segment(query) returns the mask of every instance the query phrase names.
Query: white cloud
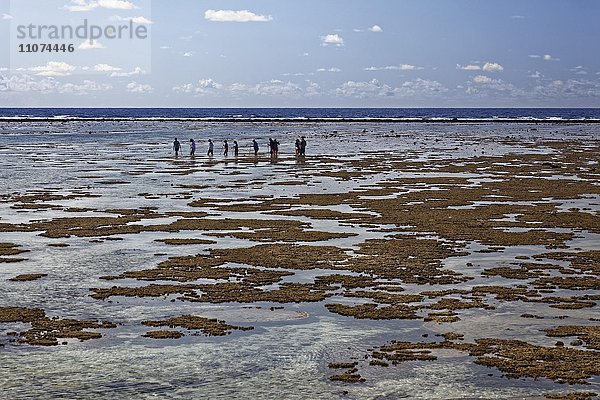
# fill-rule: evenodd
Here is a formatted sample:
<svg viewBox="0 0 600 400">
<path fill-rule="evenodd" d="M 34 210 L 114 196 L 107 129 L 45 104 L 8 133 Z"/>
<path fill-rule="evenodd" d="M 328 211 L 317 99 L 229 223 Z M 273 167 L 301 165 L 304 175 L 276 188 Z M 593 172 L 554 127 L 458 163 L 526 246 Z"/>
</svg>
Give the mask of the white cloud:
<svg viewBox="0 0 600 400">
<path fill-rule="evenodd" d="M 152 86 L 148 84 L 141 84 L 134 81 L 128 84 L 127 83 L 126 89 L 128 92 L 137 93 L 150 93 L 154 90 Z"/>
<path fill-rule="evenodd" d="M 78 49 L 85 50 L 98 49 L 102 49 L 106 47 L 96 40 L 97 41 L 95 41 L 91 39 L 85 41 L 78 46 Z"/>
<path fill-rule="evenodd" d="M 490 72 L 499 72 L 504 70 L 504 67 L 501 65 L 497 63 L 490 62 L 486 62 L 483 67 L 482 69 L 485 71 Z"/>
<path fill-rule="evenodd" d="M 309 81 L 307 81 L 308 85 L 305 90 L 305 95 L 310 97 L 315 96 L 317 96 L 321 94 L 321 87 L 316 83 Z"/>
<path fill-rule="evenodd" d="M 76 67 L 64 62 L 49 61 L 46 65 L 33 67 L 29 68 L 29 70 L 34 72 L 37 74 L 35 75 L 52 77 L 55 76 L 63 76 L 70 75 L 76 68 Z"/>
<path fill-rule="evenodd" d="M 194 53 L 190 51 L 191 52 L 184 52 L 183 55 L 185 57 L 192 57 Z"/>
<path fill-rule="evenodd" d="M 340 35 L 336 34 L 327 34 L 329 35 L 321 36 L 322 45 L 325 46 L 329 45 L 342 46 L 344 45 L 344 41 L 342 37 Z"/>
<path fill-rule="evenodd" d="M 135 67 L 133 71 L 127 72 L 121 72 L 113 71 L 110 76 L 111 77 L 129 77 L 139 75 L 146 74 L 146 71 L 139 67 Z"/>
<path fill-rule="evenodd" d="M 390 86 L 381 83 L 376 79 L 372 79 L 371 81 L 365 82 L 348 81 L 344 83 L 335 90 L 335 95 L 343 97 L 366 98 L 370 97 L 393 96 L 394 92 Z"/>
<path fill-rule="evenodd" d="M 473 81 L 478 87 L 473 87 L 469 81 L 466 91 L 467 94 L 482 96 L 496 96 L 500 93 L 503 95 L 507 95 L 511 97 L 521 97 L 526 95 L 526 92 L 510 83 L 505 82 L 500 79 L 495 79 L 482 75 L 478 75 L 473 78 Z"/>
<path fill-rule="evenodd" d="M 488 84 L 493 82 L 494 81 L 492 78 L 482 75 L 478 75 L 473 78 L 473 82 L 477 83 L 478 84 Z"/>
<path fill-rule="evenodd" d="M 210 9 L 205 11 L 204 17 L 207 20 L 215 22 L 267 22 L 273 19 L 271 15 L 268 16 L 256 14 L 248 10 L 241 10 L 237 11 L 231 10 L 214 10 Z"/>
<path fill-rule="evenodd" d="M 13 19 L 13 16 L 9 14 L 3 13 L 1 15 L 1 19 L 4 20 L 9 20 Z"/>
<path fill-rule="evenodd" d="M 112 89 L 112 85 L 108 84 L 100 84 L 94 81 L 88 80 L 84 80 L 82 84 L 78 84 L 68 83 L 61 85 L 57 88 L 59 93 L 68 94 L 86 94 L 90 92 L 99 91 L 106 91 Z"/>
<path fill-rule="evenodd" d="M 521 15 L 512 15 L 511 18 L 514 19 L 525 19 L 525 16 Z"/>
<path fill-rule="evenodd" d="M 543 78 L 544 76 L 542 73 L 536 70 L 537 71 L 532 72 L 531 71 L 529 75 L 527 75 L 531 78 L 535 78 L 536 79 Z"/>
<path fill-rule="evenodd" d="M 219 89 L 223 86 L 212 79 L 210 78 L 208 79 L 202 79 L 198 81 L 197 86 L 198 88 L 205 89 Z"/>
<path fill-rule="evenodd" d="M 348 81 L 335 89 L 335 94 L 344 97 L 364 98 L 385 97 L 407 97 L 411 96 L 422 97 L 434 96 L 449 90 L 437 81 L 418 78 L 413 80 L 404 82 L 400 87 L 394 88 L 375 79 L 365 82 Z"/>
<path fill-rule="evenodd" d="M 158 47 L 162 50 L 165 50 L 173 48 L 170 46 L 163 45 L 165 46 L 162 46 Z"/>
<path fill-rule="evenodd" d="M 539 55 L 535 54 L 531 54 L 527 56 L 531 58 L 537 59 L 541 58 L 542 59 L 545 61 L 558 61 L 561 59 L 555 58 L 549 54 Z"/>
<path fill-rule="evenodd" d="M 177 93 L 190 93 L 194 91 L 194 85 L 190 83 L 187 84 L 177 85 L 172 88 L 173 91 Z"/>
<path fill-rule="evenodd" d="M 462 66 L 459 64 L 457 64 L 457 69 L 465 70 L 470 71 L 480 70 L 481 68 L 479 65 L 471 64 L 463 66 Z"/>
<path fill-rule="evenodd" d="M 123 17 L 116 15 L 112 17 L 111 16 L 111 20 L 116 21 L 125 21 L 129 22 L 130 21 L 136 24 L 142 24 L 146 25 L 153 24 L 153 21 L 152 21 L 147 18 L 143 16 L 131 17 Z"/>
<path fill-rule="evenodd" d="M 420 67 L 408 64 L 401 64 L 399 67 L 400 70 L 405 70 L 403 71 L 410 70 L 422 70 L 423 68 L 424 67 Z"/>
<path fill-rule="evenodd" d="M 373 25 L 373 26 L 369 28 L 369 31 L 376 33 L 380 33 L 384 31 L 383 30 L 379 25 Z"/>
<path fill-rule="evenodd" d="M 321 68 L 317 69 L 317 72 L 341 72 L 341 69 L 340 69 L 336 67 L 333 67 L 329 68 Z"/>
<path fill-rule="evenodd" d="M 252 95 L 269 96 L 300 96 L 303 92 L 302 88 L 298 85 L 289 81 L 285 82 L 278 80 L 271 80 L 266 82 L 262 82 L 252 86 L 248 86 L 243 84 L 237 83 L 233 84 L 229 89 L 235 92 L 245 92 Z"/>
<path fill-rule="evenodd" d="M 575 99 L 579 100 L 583 97 L 589 97 L 596 98 L 600 97 L 600 82 L 583 79 L 570 79 L 566 81 L 557 80 L 544 84 L 539 85 L 534 88 L 534 95 L 538 98 L 542 97 L 559 98 L 563 100 L 567 98 Z"/>
<path fill-rule="evenodd" d="M 71 83 L 62 84 L 53 77 L 47 77 L 37 80 L 33 77 L 26 74 L 20 75 L 13 75 L 9 78 L 0 75 L 0 91 L 19 92 L 35 92 L 50 93 L 73 94 L 84 94 L 95 91 L 106 91 L 112 89 L 112 86 L 108 84 L 100 84 L 94 81 L 88 80 L 84 80 L 81 84 Z"/>
<path fill-rule="evenodd" d="M 27 92 L 31 91 L 40 92 L 50 92 L 55 90 L 59 83 L 53 77 L 47 77 L 40 80 L 36 80 L 28 74 L 24 74 L 22 75 L 13 75 L 9 77 L 0 76 L 0 91 L 5 92 Z"/>
<path fill-rule="evenodd" d="M 443 93 L 449 90 L 438 81 L 428 80 L 418 78 L 411 81 L 407 81 L 402 84 L 401 87 L 394 89 L 394 94 L 401 96 L 431 96 Z"/>
<path fill-rule="evenodd" d="M 177 93 L 184 93 L 207 94 L 214 93 L 222 89 L 223 85 L 214 81 L 214 80 L 210 78 L 208 79 L 201 79 L 195 84 L 190 83 L 186 84 L 180 85 L 173 87 L 173 91 Z"/>
<path fill-rule="evenodd" d="M 99 72 L 114 72 L 119 71 L 122 69 L 117 67 L 116 67 L 106 64 L 96 64 L 93 68 L 94 71 Z"/>
<path fill-rule="evenodd" d="M 292 82 L 286 82 L 275 79 L 255 84 L 249 84 L 237 82 L 227 86 L 219 83 L 209 78 L 200 80 L 195 83 L 187 83 L 174 86 L 172 90 L 177 93 L 188 94 L 192 94 L 196 96 L 209 95 L 231 95 L 235 97 L 250 96 L 281 97 L 288 97 L 297 98 L 305 96 L 315 96 L 322 93 L 319 85 L 313 82 L 307 80 L 306 88 L 300 85 Z"/>
<path fill-rule="evenodd" d="M 130 10 L 139 8 L 135 4 L 129 1 L 125 0 L 93 0 L 89 1 L 83 0 L 71 0 L 70 4 L 63 7 L 67 10 L 71 12 L 85 12 L 93 10 L 97 8 L 113 9 L 124 10 Z"/>
<path fill-rule="evenodd" d="M 132 2 L 125 0 L 98 0 L 98 3 L 99 7 L 104 8 L 111 9 L 130 10 L 139 8 L 132 3 Z"/>
<path fill-rule="evenodd" d="M 373 71 L 392 70 L 410 71 L 413 70 L 420 70 L 425 69 L 422 67 L 409 64 L 401 64 L 399 65 L 393 65 L 389 66 L 377 67 L 372 66 L 364 69 L 366 70 L 364 71 Z"/>
<path fill-rule="evenodd" d="M 98 5 L 97 1 L 92 1 L 88 2 L 84 0 L 71 0 L 71 1 L 70 5 L 65 5 L 64 8 L 69 11 L 72 12 L 85 12 L 90 11 L 98 7 Z"/>
</svg>

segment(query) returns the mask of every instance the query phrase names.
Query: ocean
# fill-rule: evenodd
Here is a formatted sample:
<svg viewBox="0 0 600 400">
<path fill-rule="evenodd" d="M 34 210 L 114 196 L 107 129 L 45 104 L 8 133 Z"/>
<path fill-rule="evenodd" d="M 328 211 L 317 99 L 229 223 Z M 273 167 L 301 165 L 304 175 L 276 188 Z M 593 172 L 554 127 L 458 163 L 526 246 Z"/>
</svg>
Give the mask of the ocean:
<svg viewBox="0 0 600 400">
<path fill-rule="evenodd" d="M 536 121 L 582 121 L 589 122 L 600 121 L 600 108 L 1 108 L 0 113 L 0 120 L 31 119 L 132 119 L 140 120 L 151 119 L 227 120 L 272 119 L 345 120 L 393 120 L 398 122 L 407 121 L 523 121 L 527 122 Z"/>
</svg>

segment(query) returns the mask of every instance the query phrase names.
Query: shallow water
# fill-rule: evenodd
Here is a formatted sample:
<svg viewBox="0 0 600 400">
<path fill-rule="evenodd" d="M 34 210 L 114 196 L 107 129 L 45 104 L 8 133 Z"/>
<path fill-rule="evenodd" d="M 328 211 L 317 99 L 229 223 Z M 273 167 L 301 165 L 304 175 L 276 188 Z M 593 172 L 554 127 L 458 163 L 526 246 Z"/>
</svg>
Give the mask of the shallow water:
<svg viewBox="0 0 600 400">
<path fill-rule="evenodd" d="M 16 243 L 29 250 L 20 263 L 0 264 L 0 306 L 41 307 L 52 317 L 107 320 L 120 324 L 116 329 L 100 330 L 103 338 L 84 342 L 69 340 L 67 345 L 43 348 L 12 343 L 6 333 L 24 325 L 0 323 L 0 387 L 4 398 L 293 398 L 492 398 L 535 397 L 547 392 L 575 390 L 581 386 L 559 385 L 545 379 L 505 379 L 499 371 L 475 365 L 463 353 L 438 351 L 438 361 L 408 362 L 386 368 L 368 367 L 360 369 L 366 383 L 349 385 L 330 382 L 327 364 L 363 356 L 366 351 L 394 339 L 415 341 L 449 331 L 464 333 L 466 342 L 480 337 L 514 338 L 549 347 L 557 341 L 540 331 L 558 324 L 552 317 L 563 314 L 573 326 L 597 315 L 597 307 L 575 310 L 557 310 L 540 303 L 492 303 L 498 308 L 492 312 L 480 309 L 464 310 L 458 323 L 440 325 L 420 320 L 360 320 L 329 313 L 321 303 L 285 304 L 283 309 L 269 309 L 279 304 L 212 304 L 169 301 L 176 298 L 112 298 L 104 302 L 89 297 L 91 287 L 140 286 L 148 283 L 133 280 L 103 281 L 99 277 L 150 268 L 172 256 L 199 254 L 211 248 L 248 247 L 252 241 L 183 231 L 178 233 L 148 232 L 132 235 L 117 235 L 124 240 L 90 243 L 90 238 L 51 239 L 32 233 L 0 233 L 2 242 Z M 599 139 L 598 126 L 540 125 L 534 133 L 524 124 L 270 124 L 186 122 L 153 123 L 137 122 L 110 123 L 77 122 L 56 124 L 34 123 L 0 123 L 0 195 L 56 190 L 58 194 L 87 193 L 100 196 L 48 202 L 63 207 L 87 207 L 96 209 L 156 207 L 158 211 L 209 211 L 209 218 L 263 218 L 307 221 L 317 230 L 351 232 L 357 236 L 309 244 L 338 246 L 350 250 L 366 239 L 383 238 L 386 233 L 357 225 L 302 217 L 290 217 L 261 213 L 240 213 L 188 207 L 189 201 L 200 198 L 240 200 L 253 196 L 288 197 L 301 193 L 342 193 L 357 187 L 373 187 L 385 180 L 408 177 L 436 176 L 432 174 L 373 170 L 373 174 L 342 180 L 316 174 L 319 155 L 340 159 L 363 159 L 382 154 L 401 156 L 408 160 L 431 161 L 514 152 L 542 152 L 551 150 L 520 146 L 541 139 L 568 137 Z M 140 336 L 148 330 L 140 321 L 190 313 L 222 319 L 233 325 L 254 326 L 254 330 L 221 337 L 188 336 L 175 340 L 153 340 Z M 516 255 L 533 255 L 547 251 L 541 246 L 516 246 L 493 253 L 476 253 L 481 247 L 473 243 L 470 256 L 446 258 L 444 266 L 477 278 L 464 284 L 464 288 L 510 282 L 502 277 L 478 277 L 482 269 L 512 263 Z M 12 202 L 0 202 L 0 222 L 16 223 L 59 217 L 108 215 L 96 212 L 69 213 L 59 210 L 14 210 Z M 203 155 L 203 145 L 208 136 L 215 140 L 217 153 L 222 139 L 240 141 L 242 158 L 215 156 L 211 161 Z M 293 158 L 293 140 L 302 134 L 308 138 L 310 156 L 302 163 Z M 585 232 L 567 244 L 572 248 L 600 249 L 598 236 Z M 171 237 L 216 240 L 218 244 L 171 246 L 154 241 Z M 282 142 L 280 161 L 273 162 L 266 157 L 264 141 L 271 135 Z M 564 206 L 600 211 L 597 197 L 566 202 Z M 308 282 L 324 271 L 298 271 L 283 281 Z M 7 280 L 22 273 L 47 273 L 47 277 L 37 281 L 16 283 Z M 448 173 L 441 176 L 474 178 L 472 184 L 497 175 L 487 170 L 478 175 Z M 199 156 L 191 160 L 186 154 L 186 140 L 192 136 L 198 140 Z M 180 137 L 185 155 L 176 160 L 170 152 L 172 138 Z M 262 153 L 258 160 L 248 156 L 251 139 L 260 137 Z M 403 284 L 407 294 L 444 288 Z M 173 222 L 176 218 L 149 219 L 136 223 L 146 225 Z M 599 390 L 600 380 L 595 376 L 583 390 Z M 517 318 L 523 312 L 549 317 L 537 320 Z M 325 208 L 346 212 L 353 211 L 346 205 Z M 304 181 L 305 185 L 272 185 L 289 181 Z M 514 139 L 514 145 L 494 140 L 508 136 Z M 48 247 L 48 243 L 69 243 L 65 248 Z M 335 302 L 349 302 L 348 298 L 334 297 Z M 364 174 L 370 167 L 356 170 Z"/>
</svg>

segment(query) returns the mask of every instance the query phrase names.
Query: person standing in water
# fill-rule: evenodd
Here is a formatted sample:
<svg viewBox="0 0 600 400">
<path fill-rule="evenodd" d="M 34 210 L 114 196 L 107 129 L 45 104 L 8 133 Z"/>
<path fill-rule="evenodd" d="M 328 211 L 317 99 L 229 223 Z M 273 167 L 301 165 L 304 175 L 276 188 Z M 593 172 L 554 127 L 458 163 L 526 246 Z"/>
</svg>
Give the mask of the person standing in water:
<svg viewBox="0 0 600 400">
<path fill-rule="evenodd" d="M 233 143 L 234 149 L 234 156 L 237 157 L 238 157 L 239 153 L 239 148 L 238 144 L 236 140 L 235 139 Z"/>
<path fill-rule="evenodd" d="M 195 154 L 196 148 L 196 144 L 194 140 L 195 139 L 190 139 L 190 156 L 194 156 Z"/>
<path fill-rule="evenodd" d="M 274 155 L 274 142 L 272 138 L 269 138 L 269 152 L 271 157 L 275 156 Z"/>
<path fill-rule="evenodd" d="M 300 146 L 301 144 L 300 139 L 296 139 L 295 144 L 295 154 L 296 156 L 300 155 Z"/>
<path fill-rule="evenodd" d="M 207 155 L 211 157 L 213 156 L 214 152 L 214 145 L 211 139 L 210 140 L 209 138 L 208 143 L 209 146 Z"/>
<path fill-rule="evenodd" d="M 259 148 L 259 146 L 256 140 L 254 138 L 253 142 L 253 146 L 255 158 L 258 154 Z"/>
<path fill-rule="evenodd" d="M 223 149 L 224 149 L 223 155 L 226 157 L 228 156 L 228 152 L 229 146 L 227 140 L 224 141 L 224 145 Z"/>
<path fill-rule="evenodd" d="M 274 153 L 275 157 L 278 157 L 278 154 L 280 142 L 278 142 L 275 138 L 273 141 L 274 149 Z"/>
<path fill-rule="evenodd" d="M 181 145 L 177 138 L 176 137 L 173 143 L 173 149 L 175 153 L 175 157 L 178 157 L 178 154 L 181 148 Z"/>
<path fill-rule="evenodd" d="M 304 136 L 301 138 L 300 145 L 300 154 L 301 156 L 305 156 L 306 148 L 307 143 Z"/>
</svg>

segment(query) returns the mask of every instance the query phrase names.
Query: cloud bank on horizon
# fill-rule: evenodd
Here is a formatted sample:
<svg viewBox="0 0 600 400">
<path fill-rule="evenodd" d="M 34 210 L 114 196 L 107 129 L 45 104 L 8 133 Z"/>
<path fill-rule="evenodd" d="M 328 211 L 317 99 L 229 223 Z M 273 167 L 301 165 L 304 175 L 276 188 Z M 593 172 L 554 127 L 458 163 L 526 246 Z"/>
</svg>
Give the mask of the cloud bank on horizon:
<svg viewBox="0 0 600 400">
<path fill-rule="evenodd" d="M 337 0 L 296 2 L 291 0 L 231 1 L 226 2 L 181 0 L 177 2 L 130 0 L 39 0 L 40 6 L 29 11 L 38 19 L 81 19 L 93 16 L 109 23 L 124 23 L 151 28 L 151 68 L 135 61 L 136 54 L 105 39 L 73 42 L 78 56 L 70 59 L 44 59 L 32 57 L 29 64 L 13 69 L 7 48 L 0 51 L 0 106 L 179 107 L 472 107 L 600 107 L 600 54 L 593 50 L 600 28 L 595 16 L 600 15 L 600 3 L 545 0 L 491 2 L 412 0 L 400 2 L 356 0 L 352 2 Z M 8 35 L 16 17 L 5 0 L 0 6 L 0 33 Z"/>
</svg>

